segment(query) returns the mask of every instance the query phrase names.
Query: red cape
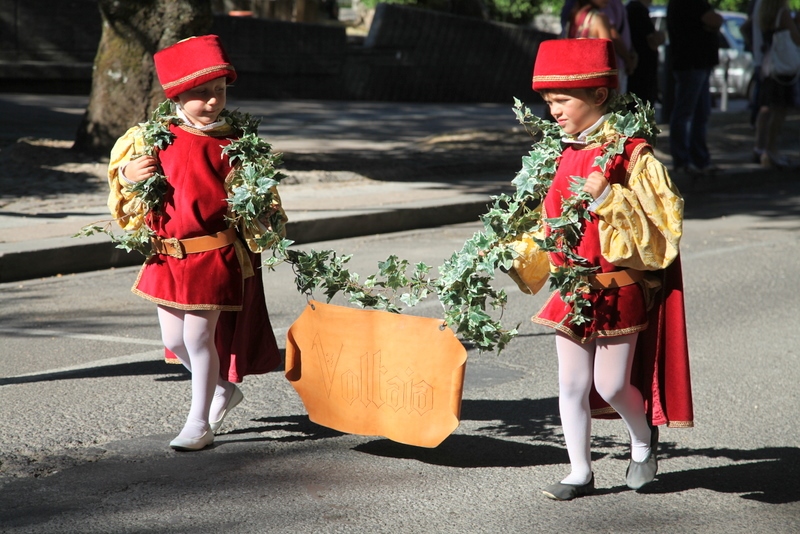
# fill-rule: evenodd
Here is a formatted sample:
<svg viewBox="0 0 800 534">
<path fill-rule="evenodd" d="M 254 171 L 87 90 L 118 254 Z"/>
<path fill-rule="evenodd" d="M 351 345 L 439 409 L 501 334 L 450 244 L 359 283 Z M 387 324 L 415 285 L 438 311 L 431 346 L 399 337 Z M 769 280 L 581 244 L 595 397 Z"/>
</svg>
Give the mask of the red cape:
<svg viewBox="0 0 800 534">
<path fill-rule="evenodd" d="M 690 427 L 694 426 L 688 347 L 686 328 L 681 262 L 679 256 L 670 266 L 660 272 L 662 276 L 662 286 L 656 297 L 656 301 L 648 314 L 649 327 L 639 334 L 632 373 L 631 382 L 639 388 L 642 393 L 648 418 L 654 426 L 666 424 L 670 427 Z M 593 418 L 619 418 L 618 414 L 593 389 L 590 398 Z"/>
</svg>

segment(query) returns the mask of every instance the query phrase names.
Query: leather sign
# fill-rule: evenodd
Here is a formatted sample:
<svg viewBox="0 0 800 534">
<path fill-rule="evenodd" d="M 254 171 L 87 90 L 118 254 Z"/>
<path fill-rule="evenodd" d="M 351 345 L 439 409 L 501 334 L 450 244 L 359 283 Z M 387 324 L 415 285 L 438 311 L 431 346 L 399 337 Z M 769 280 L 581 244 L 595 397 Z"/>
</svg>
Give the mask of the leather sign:
<svg viewBox="0 0 800 534">
<path fill-rule="evenodd" d="M 450 328 L 442 328 L 442 320 L 396 314 L 383 311 L 356 309 L 310 301 L 308 306 L 287 332 L 285 375 L 300 396 L 313 422 L 345 433 L 383 436 L 396 442 L 425 447 L 436 447 L 458 427 L 467 352 Z"/>
</svg>

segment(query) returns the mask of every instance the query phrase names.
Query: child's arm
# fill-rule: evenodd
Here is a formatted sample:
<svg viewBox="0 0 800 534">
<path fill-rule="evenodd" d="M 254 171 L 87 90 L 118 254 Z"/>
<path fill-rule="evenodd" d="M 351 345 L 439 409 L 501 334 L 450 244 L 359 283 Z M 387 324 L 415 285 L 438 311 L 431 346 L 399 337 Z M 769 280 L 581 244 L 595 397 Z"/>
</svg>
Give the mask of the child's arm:
<svg viewBox="0 0 800 534">
<path fill-rule="evenodd" d="M 618 266 L 640 270 L 657 270 L 667 267 L 678 255 L 680 239 L 682 235 L 683 199 L 668 175 L 665 168 L 648 150 L 640 156 L 634 164 L 628 184 L 613 184 L 608 195 L 597 207 L 595 211 L 600 218 L 599 227 L 602 254 L 610 262 Z"/>
<path fill-rule="evenodd" d="M 145 157 L 136 158 L 135 156 L 142 153 L 145 147 L 137 126 L 130 129 L 116 142 L 111 152 L 108 171 L 108 179 L 110 191 L 107 205 L 112 215 L 122 228 L 131 231 L 135 230 L 144 224 L 144 210 L 140 199 L 129 190 L 129 185 L 138 180 L 134 178 L 144 179 L 140 177 L 139 165 L 144 165 L 145 161 L 132 168 L 134 162 Z M 120 173 L 125 168 L 125 174 Z"/>
<path fill-rule="evenodd" d="M 592 24 L 591 33 L 596 38 L 613 40 L 612 33 L 613 29 L 609 19 L 603 12 L 599 12 L 593 17 Z"/>
</svg>

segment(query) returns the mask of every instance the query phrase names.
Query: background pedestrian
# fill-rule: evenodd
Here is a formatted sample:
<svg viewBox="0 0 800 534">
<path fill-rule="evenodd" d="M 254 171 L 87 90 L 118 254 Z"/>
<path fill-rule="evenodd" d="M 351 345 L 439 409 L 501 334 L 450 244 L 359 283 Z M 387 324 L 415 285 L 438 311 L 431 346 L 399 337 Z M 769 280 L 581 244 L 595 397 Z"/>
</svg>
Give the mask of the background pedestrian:
<svg viewBox="0 0 800 534">
<path fill-rule="evenodd" d="M 718 64 L 719 30 L 724 20 L 710 5 L 707 0 L 670 0 L 667 9 L 667 28 L 669 36 L 674 80 L 674 100 L 670 120 L 670 150 L 675 171 L 698 175 L 706 175 L 716 172 L 717 168 L 711 164 L 711 158 L 707 143 L 707 127 L 711 112 L 710 77 L 713 67 Z"/>
</svg>

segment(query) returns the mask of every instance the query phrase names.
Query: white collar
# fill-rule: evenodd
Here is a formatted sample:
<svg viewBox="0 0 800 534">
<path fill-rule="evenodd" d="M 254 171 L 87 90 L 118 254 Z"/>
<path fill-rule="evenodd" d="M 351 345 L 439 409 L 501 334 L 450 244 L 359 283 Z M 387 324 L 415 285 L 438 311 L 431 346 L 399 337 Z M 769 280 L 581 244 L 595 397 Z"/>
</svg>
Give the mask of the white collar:
<svg viewBox="0 0 800 534">
<path fill-rule="evenodd" d="M 584 145 L 588 144 L 587 139 L 588 136 L 593 133 L 610 117 L 611 113 L 607 113 L 601 117 L 591 126 L 580 133 L 577 137 L 573 136 L 562 137 L 562 142 L 565 143 L 580 144 Z"/>
<path fill-rule="evenodd" d="M 206 125 L 197 125 L 192 122 L 186 115 L 182 109 L 179 103 L 176 103 L 176 112 L 179 117 L 188 125 L 198 130 L 204 131 L 211 130 L 217 128 L 226 124 L 226 121 L 224 119 L 216 121 L 210 124 Z"/>
</svg>

